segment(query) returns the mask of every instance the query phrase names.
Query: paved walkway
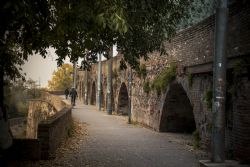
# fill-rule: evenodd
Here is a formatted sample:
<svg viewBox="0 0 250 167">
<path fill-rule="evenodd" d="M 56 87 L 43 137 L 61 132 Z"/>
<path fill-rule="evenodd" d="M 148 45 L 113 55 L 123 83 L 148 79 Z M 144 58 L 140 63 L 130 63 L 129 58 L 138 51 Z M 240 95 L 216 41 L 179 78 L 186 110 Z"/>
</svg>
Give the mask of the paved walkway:
<svg viewBox="0 0 250 167">
<path fill-rule="evenodd" d="M 165 133 L 159 133 L 139 126 L 127 124 L 127 120 L 126 117 L 111 115 L 107 115 L 106 113 L 97 111 L 96 106 L 76 105 L 72 112 L 73 118 L 85 123 L 87 123 L 87 129 L 89 135 L 82 145 L 79 155 L 76 156 L 76 161 L 72 162 L 72 166 L 89 166 L 94 167 L 98 166 L 113 167 L 175 167 L 189 167 L 198 166 L 195 156 L 182 145 L 177 144 L 169 140 L 169 134 Z"/>
</svg>

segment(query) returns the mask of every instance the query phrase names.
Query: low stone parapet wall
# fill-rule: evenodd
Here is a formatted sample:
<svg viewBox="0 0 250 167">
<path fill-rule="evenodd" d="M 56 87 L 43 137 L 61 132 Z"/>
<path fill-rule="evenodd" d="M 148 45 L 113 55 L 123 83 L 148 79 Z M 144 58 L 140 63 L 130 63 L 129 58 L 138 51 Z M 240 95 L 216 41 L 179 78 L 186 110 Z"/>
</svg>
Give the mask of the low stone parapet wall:
<svg viewBox="0 0 250 167">
<path fill-rule="evenodd" d="M 16 160 L 21 159 L 38 160 L 40 159 L 41 155 L 41 150 L 40 143 L 38 139 L 13 139 L 13 145 L 9 148 L 5 154 L 6 157 L 4 158 Z"/>
<path fill-rule="evenodd" d="M 64 102 L 62 98 L 56 95 L 48 93 L 49 92 L 44 92 L 41 97 L 41 100 L 44 100 L 50 103 L 55 107 L 57 111 L 59 111 L 65 107 L 69 107 L 69 105 L 68 105 Z"/>
<path fill-rule="evenodd" d="M 63 108 L 62 110 L 58 112 L 53 116 L 47 119 L 48 120 L 41 121 L 38 125 L 38 131 L 37 136 L 39 136 L 35 139 L 14 139 L 13 144 L 6 154 L 8 158 L 16 160 L 17 159 L 27 159 L 34 160 L 45 159 L 49 159 L 51 154 L 53 154 L 60 145 L 68 136 L 69 131 L 72 126 L 72 121 L 71 108 Z"/>
<path fill-rule="evenodd" d="M 38 125 L 42 120 L 46 120 L 47 118 L 52 116 L 58 112 L 52 104 L 47 101 L 42 100 L 38 99 L 40 100 L 30 100 L 29 103 L 29 108 L 27 121 L 26 134 L 26 138 L 32 139 L 36 139 L 37 137 L 37 129 Z"/>
<path fill-rule="evenodd" d="M 9 119 L 9 123 L 12 134 L 14 138 L 25 138 L 26 136 L 27 120 L 27 118 L 25 117 L 18 117 L 20 118 L 15 118 Z"/>
<path fill-rule="evenodd" d="M 40 122 L 38 126 L 38 133 L 37 137 L 39 140 L 41 144 L 41 158 L 44 159 L 48 159 L 50 155 L 54 153 L 56 149 L 61 143 L 62 141 L 68 137 L 68 133 L 71 127 L 72 123 L 72 121 L 71 108 L 63 108 L 60 112 L 56 113 L 53 117 L 51 117 L 46 120 Z"/>
<path fill-rule="evenodd" d="M 19 118 L 15 118 L 9 119 L 9 122 L 10 126 L 14 126 L 26 123 L 27 119 L 26 117 L 17 117 Z"/>
<path fill-rule="evenodd" d="M 42 121 L 47 119 L 50 117 L 51 117 L 64 108 L 70 108 L 71 106 L 64 102 L 63 99 L 57 96 L 51 94 L 47 92 L 43 92 L 43 93 L 40 99 L 34 99 L 29 101 L 29 108 L 27 122 L 26 134 L 26 138 L 30 138 L 31 139 L 37 138 L 37 130 L 38 124 Z"/>
</svg>

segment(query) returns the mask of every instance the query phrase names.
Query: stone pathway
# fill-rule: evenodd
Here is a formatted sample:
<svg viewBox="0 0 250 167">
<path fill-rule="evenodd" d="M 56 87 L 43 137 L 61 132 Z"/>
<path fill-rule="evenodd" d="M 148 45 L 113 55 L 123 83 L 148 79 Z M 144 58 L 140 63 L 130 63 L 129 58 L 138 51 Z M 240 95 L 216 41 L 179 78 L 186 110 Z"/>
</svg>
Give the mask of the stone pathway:
<svg viewBox="0 0 250 167">
<path fill-rule="evenodd" d="M 193 153 L 187 150 L 185 146 L 172 141 L 172 134 L 164 133 L 160 133 L 135 125 L 131 125 L 127 124 L 127 118 L 122 116 L 108 115 L 106 113 L 97 111 L 96 106 L 76 105 L 72 112 L 73 118 L 83 123 L 87 124 L 88 135 L 80 147 L 80 149 L 72 162 L 72 166 L 89 166 L 94 167 L 98 166 L 117 167 L 161 167 L 165 166 L 170 167 L 194 167 L 198 166 L 198 161 Z"/>
<path fill-rule="evenodd" d="M 138 125 L 133 125 L 127 124 L 127 116 L 108 115 L 104 112 L 98 112 L 95 106 L 88 106 L 79 104 L 73 108 L 72 113 L 77 130 L 75 135 L 64 142 L 60 148 L 58 148 L 54 159 L 37 161 L 14 161 L 10 163 L 8 167 L 198 167 L 198 158 L 200 153 L 191 149 L 193 148 L 187 144 L 191 142 L 190 135 L 167 133 L 160 133 L 143 127 Z"/>
</svg>

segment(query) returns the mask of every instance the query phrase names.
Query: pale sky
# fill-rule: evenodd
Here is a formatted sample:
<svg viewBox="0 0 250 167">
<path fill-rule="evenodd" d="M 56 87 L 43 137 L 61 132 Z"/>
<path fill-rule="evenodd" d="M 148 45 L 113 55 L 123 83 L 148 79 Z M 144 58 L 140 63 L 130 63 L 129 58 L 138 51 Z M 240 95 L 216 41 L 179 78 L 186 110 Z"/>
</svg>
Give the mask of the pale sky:
<svg viewBox="0 0 250 167">
<path fill-rule="evenodd" d="M 23 72 L 21 73 L 26 73 L 26 78 L 27 80 L 30 78 L 35 81 L 39 84 L 39 80 L 40 81 L 41 87 L 47 87 L 48 82 L 52 77 L 53 72 L 57 69 L 57 61 L 56 63 L 57 55 L 56 56 L 55 51 L 53 48 L 49 48 L 48 54 L 46 58 L 44 59 L 42 56 L 38 55 L 29 56 L 29 58 L 27 62 L 23 65 Z M 116 46 L 114 46 L 113 49 L 114 56 L 116 56 L 117 55 Z M 69 59 L 67 58 L 64 63 L 70 63 Z M 78 63 L 79 66 L 81 61 L 81 60 L 79 60 Z M 104 58 L 101 59 L 104 60 Z"/>
</svg>

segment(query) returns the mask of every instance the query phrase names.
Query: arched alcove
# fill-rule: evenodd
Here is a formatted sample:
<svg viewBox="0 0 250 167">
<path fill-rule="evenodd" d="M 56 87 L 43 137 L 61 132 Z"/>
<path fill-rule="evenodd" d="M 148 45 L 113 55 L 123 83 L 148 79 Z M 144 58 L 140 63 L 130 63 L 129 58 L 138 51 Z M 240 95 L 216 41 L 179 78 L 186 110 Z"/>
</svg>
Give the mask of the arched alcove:
<svg viewBox="0 0 250 167">
<path fill-rule="evenodd" d="M 185 132 L 189 133 L 193 132 L 196 128 L 193 112 L 193 109 L 189 99 L 186 93 L 181 84 L 177 83 L 178 82 L 174 82 L 170 84 L 166 97 L 162 111 L 160 122 L 160 131 L 163 132 Z"/>
<path fill-rule="evenodd" d="M 90 102 L 91 105 L 95 105 L 96 103 L 96 86 L 94 81 L 92 84 L 92 85 L 91 89 L 92 87 L 91 91 L 91 96 L 90 99 L 91 97 Z"/>
<path fill-rule="evenodd" d="M 126 115 L 128 114 L 128 106 L 129 100 L 127 88 L 125 84 L 126 83 L 122 83 L 122 84 L 119 91 L 118 99 L 117 114 Z"/>
</svg>

